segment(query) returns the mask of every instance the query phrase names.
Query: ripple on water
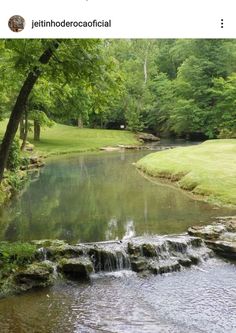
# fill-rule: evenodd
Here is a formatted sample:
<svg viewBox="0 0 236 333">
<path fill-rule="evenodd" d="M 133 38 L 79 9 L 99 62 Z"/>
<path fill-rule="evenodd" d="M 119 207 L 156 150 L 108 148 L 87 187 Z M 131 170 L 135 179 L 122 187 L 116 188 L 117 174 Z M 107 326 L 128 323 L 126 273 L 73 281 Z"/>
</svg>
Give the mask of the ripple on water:
<svg viewBox="0 0 236 333">
<path fill-rule="evenodd" d="M 93 280 L 89 283 L 78 283 L 59 284 L 48 290 L 39 291 L 16 297 L 12 297 L 0 301 L 0 333 L 38 332 L 43 333 L 72 333 L 94 333 L 98 332 L 115 333 L 166 333 L 170 332 L 177 333 L 196 333 L 205 332 L 224 333 L 236 331 L 236 267 L 219 260 L 211 260 L 203 265 L 203 270 L 195 269 L 159 276 L 151 276 L 147 278 L 140 278 L 133 274 L 107 274 Z"/>
</svg>

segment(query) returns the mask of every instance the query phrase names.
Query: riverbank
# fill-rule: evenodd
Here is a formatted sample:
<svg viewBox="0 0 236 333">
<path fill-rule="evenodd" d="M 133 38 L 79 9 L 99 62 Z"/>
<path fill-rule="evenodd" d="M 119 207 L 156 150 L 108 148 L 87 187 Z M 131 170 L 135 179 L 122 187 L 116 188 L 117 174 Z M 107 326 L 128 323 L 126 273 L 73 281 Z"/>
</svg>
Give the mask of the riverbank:
<svg viewBox="0 0 236 333">
<path fill-rule="evenodd" d="M 153 177 L 164 178 L 176 183 L 180 188 L 189 191 L 195 195 L 202 196 L 204 200 L 220 205 L 227 205 L 236 206 L 236 139 L 229 140 L 210 140 L 196 146 L 182 147 L 147 155 L 136 163 L 137 168 L 141 170 L 145 173 Z"/>
<path fill-rule="evenodd" d="M 9 171 L 5 173 L 4 178 L 1 184 L 0 185 L 0 206 L 6 203 L 18 192 L 23 188 L 25 183 L 27 179 L 27 175 L 26 171 L 21 170 L 17 170 L 19 171 L 13 172 Z"/>
<path fill-rule="evenodd" d="M 13 145 L 9 154 L 10 158 L 10 167 L 7 169 L 5 169 L 3 179 L 0 185 L 0 206 L 10 203 L 9 202 L 12 198 L 17 195 L 24 189 L 31 178 L 28 174 L 38 174 L 37 170 L 45 165 L 42 157 L 37 154 L 34 150 L 34 146 L 32 144 L 26 143 L 25 149 L 23 152 L 19 149 L 21 144 L 19 140 L 16 140 Z"/>
<path fill-rule="evenodd" d="M 40 152 L 45 155 L 55 155 L 71 153 L 77 153 L 90 151 L 94 151 L 104 146 L 131 145 L 137 145 L 138 143 L 133 133 L 126 131 L 111 130 L 95 129 L 82 129 L 75 127 L 57 124 L 53 128 L 45 129 L 42 133 L 42 137 L 40 142 L 34 142 L 36 149 Z M 31 137 L 28 139 L 33 142 Z"/>
<path fill-rule="evenodd" d="M 33 135 L 30 131 L 28 140 L 33 144 L 31 150 L 22 154 L 23 159 L 25 157 L 34 159 L 38 156 L 48 157 L 54 155 L 68 154 L 85 152 L 99 150 L 99 148 L 106 146 L 131 145 L 138 145 L 140 144 L 135 135 L 128 131 L 94 129 L 81 129 L 77 127 L 58 124 L 56 124 L 51 128 L 42 129 L 41 140 L 37 142 L 33 140 Z M 0 205 L 9 201 L 12 196 L 12 193 L 22 189 L 23 180 L 22 173 L 19 169 L 19 172 L 12 173 L 8 172 L 3 182 L 0 187 Z M 4 135 L 7 124 L 7 120 L 5 120 L 0 122 L 0 139 Z M 38 167 L 30 162 L 29 162 L 29 169 Z M 26 173 L 24 173 L 24 181 L 26 178 Z M 39 166 L 44 165 L 41 161 Z M 28 169 L 28 165 L 27 167 L 24 169 Z"/>
<path fill-rule="evenodd" d="M 51 128 L 46 128 L 41 130 L 41 140 L 37 142 L 33 140 L 33 134 L 29 133 L 28 140 L 33 143 L 37 151 L 45 156 L 71 153 L 75 153 L 98 150 L 100 148 L 106 146 L 131 145 L 136 145 L 140 144 L 134 134 L 128 131 L 122 130 L 93 129 L 83 128 L 77 128 L 79 127 L 56 124 Z M 7 121 L 5 120 L 0 123 L 0 137 L 2 137 L 6 127 Z"/>
</svg>

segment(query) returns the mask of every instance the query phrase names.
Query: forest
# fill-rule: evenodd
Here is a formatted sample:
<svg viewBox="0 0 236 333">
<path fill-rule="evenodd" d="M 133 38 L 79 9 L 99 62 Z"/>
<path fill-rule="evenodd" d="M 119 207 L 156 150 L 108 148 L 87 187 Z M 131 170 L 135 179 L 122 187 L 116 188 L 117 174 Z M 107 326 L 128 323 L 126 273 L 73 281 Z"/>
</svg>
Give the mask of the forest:
<svg viewBox="0 0 236 333">
<path fill-rule="evenodd" d="M 110 128 L 119 129 L 121 125 L 134 132 L 145 130 L 160 136 L 174 136 L 188 138 L 226 138 L 235 137 L 236 125 L 235 93 L 236 85 L 236 40 L 190 40 L 186 39 L 170 40 L 84 40 L 1 40 L 0 45 L 1 62 L 0 67 L 1 79 L 0 86 L 0 119 L 9 118 L 20 90 L 28 75 L 33 74 L 37 77 L 28 91 L 29 95 L 23 102 L 24 111 L 20 111 L 21 137 L 24 138 L 24 132 L 34 128 L 34 139 L 40 140 L 40 126 L 52 126 L 56 122 L 94 128 Z M 42 58 L 49 49 L 52 54 L 44 62 Z"/>
</svg>

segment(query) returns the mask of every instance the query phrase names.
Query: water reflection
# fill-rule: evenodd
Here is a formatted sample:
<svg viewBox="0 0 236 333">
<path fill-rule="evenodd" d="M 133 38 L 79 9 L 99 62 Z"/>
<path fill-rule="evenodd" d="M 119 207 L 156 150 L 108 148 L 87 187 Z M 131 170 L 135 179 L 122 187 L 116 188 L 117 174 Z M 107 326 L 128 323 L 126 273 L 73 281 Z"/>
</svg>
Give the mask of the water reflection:
<svg viewBox="0 0 236 333">
<path fill-rule="evenodd" d="M 114 240 L 118 238 L 116 237 L 117 231 L 117 222 L 116 218 L 112 218 L 110 219 L 112 220 L 108 221 L 108 225 L 107 229 L 105 233 L 105 239 L 107 240 L 114 239 Z"/>
<path fill-rule="evenodd" d="M 49 238 L 59 238 L 71 241 L 95 241 L 122 238 L 130 227 L 129 221 L 133 222 L 132 229 L 138 236 L 147 233 L 177 233 L 185 231 L 189 225 L 201 222 L 208 223 L 212 216 L 234 214 L 233 210 L 223 209 L 215 209 L 207 204 L 193 200 L 178 190 L 166 186 L 153 184 L 141 176 L 132 164 L 148 152 L 128 152 L 126 153 L 101 153 L 82 155 L 53 160 L 43 169 L 38 180 L 32 183 L 20 199 L 13 202 L 11 207 L 2 211 L 0 218 L 1 233 L 0 238 L 10 240 L 23 240 Z"/>
<path fill-rule="evenodd" d="M 124 225 L 125 229 L 125 233 L 122 239 L 124 240 L 134 237 L 136 235 L 135 230 L 134 221 L 130 220 L 131 221 L 126 221 L 128 222 Z"/>
</svg>

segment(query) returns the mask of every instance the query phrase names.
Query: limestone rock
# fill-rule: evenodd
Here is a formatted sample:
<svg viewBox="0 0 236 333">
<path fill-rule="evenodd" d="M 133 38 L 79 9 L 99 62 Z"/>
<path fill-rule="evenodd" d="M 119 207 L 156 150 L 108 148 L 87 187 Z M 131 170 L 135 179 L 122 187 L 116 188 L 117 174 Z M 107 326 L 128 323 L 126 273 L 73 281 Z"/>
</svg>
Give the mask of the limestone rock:
<svg viewBox="0 0 236 333">
<path fill-rule="evenodd" d="M 147 243 L 137 244 L 129 242 L 128 245 L 128 252 L 130 255 L 148 257 L 156 257 L 157 255 L 158 249 L 158 245 L 155 245 L 151 243 Z"/>
<path fill-rule="evenodd" d="M 137 237 L 128 242 L 127 247 L 127 251 L 130 256 L 132 270 L 139 273 L 143 272 L 147 272 L 155 274 L 161 274 L 180 270 L 183 267 L 188 267 L 199 264 L 200 261 L 205 260 L 211 256 L 213 252 L 208 248 L 200 238 L 192 237 L 184 235 L 174 235 L 172 236 L 152 236 L 143 238 L 141 237 Z"/>
<path fill-rule="evenodd" d="M 81 258 L 63 259 L 60 261 L 58 269 L 62 272 L 68 277 L 72 279 L 80 280 L 89 279 L 90 275 L 93 271 L 93 267 L 92 263 L 88 258 L 84 257 L 79 257 Z"/>
<path fill-rule="evenodd" d="M 236 258 L 236 216 L 231 216 L 227 217 L 220 217 L 216 218 L 216 222 L 206 226 L 197 226 L 188 228 L 188 234 L 201 237 L 205 242 L 207 246 L 219 255 L 228 258 Z"/>
<path fill-rule="evenodd" d="M 228 232 L 236 232 L 236 216 L 227 216 L 225 217 L 217 217 L 216 220 L 217 220 L 219 224 L 220 223 L 224 225 L 225 225 L 226 228 Z"/>
<path fill-rule="evenodd" d="M 26 151 L 32 152 L 34 149 L 34 145 L 30 143 L 27 141 L 25 146 L 24 149 Z"/>
<path fill-rule="evenodd" d="M 143 256 L 148 257 L 155 257 L 157 256 L 156 247 L 152 244 L 151 244 L 146 243 L 142 245 L 142 248 Z"/>
<path fill-rule="evenodd" d="M 128 254 L 136 256 L 139 256 L 141 254 L 140 251 L 140 246 L 135 244 L 131 242 L 128 242 L 127 247 Z"/>
<path fill-rule="evenodd" d="M 44 239 L 40 240 L 33 240 L 30 242 L 40 248 L 42 247 L 59 246 L 64 246 L 69 245 L 63 240 L 57 240 L 47 239 Z"/>
<path fill-rule="evenodd" d="M 133 145 L 118 145 L 119 148 L 130 150 L 138 150 L 142 148 L 141 146 Z"/>
<path fill-rule="evenodd" d="M 216 241 L 206 241 L 207 246 L 217 253 L 218 254 L 226 258 L 235 259 L 236 259 L 236 241 L 232 242 L 228 241 L 218 240 Z"/>
<path fill-rule="evenodd" d="M 26 268 L 19 271 L 14 275 L 14 281 L 17 287 L 19 287 L 20 291 L 24 291 L 37 287 L 45 287 L 51 284 L 52 284 L 53 278 L 53 268 L 51 265 L 44 263 L 35 263 L 27 266 Z"/>
<path fill-rule="evenodd" d="M 45 259 L 56 260 L 60 259 L 62 257 L 66 258 L 70 258 L 77 257 L 83 254 L 83 251 L 81 247 L 67 244 L 65 241 L 61 240 L 56 240 L 44 239 L 46 240 L 32 241 L 33 245 L 34 243 L 38 248 L 39 259 L 41 254 L 41 259 Z"/>
<path fill-rule="evenodd" d="M 226 231 L 226 227 L 224 225 L 220 224 L 210 224 L 212 225 L 202 226 L 193 226 L 189 228 L 188 227 L 188 231 L 189 235 L 202 238 L 208 240 L 215 240 L 219 238 L 222 233 Z"/>
<path fill-rule="evenodd" d="M 100 150 L 110 152 L 116 151 L 120 151 L 121 150 L 120 147 L 117 147 L 107 146 L 105 147 L 101 147 Z"/>
<path fill-rule="evenodd" d="M 143 258 L 133 258 L 133 260 L 131 260 L 131 269 L 135 272 L 137 272 L 148 271 L 149 269 L 148 261 Z"/>
<path fill-rule="evenodd" d="M 76 246 L 65 244 L 67 245 L 55 246 L 51 246 L 46 248 L 47 256 L 50 259 L 57 260 L 62 257 L 65 258 L 75 258 L 83 254 L 83 250 L 78 246 Z"/>
<path fill-rule="evenodd" d="M 166 273 L 179 271 L 181 268 L 181 267 L 180 263 L 176 260 L 160 262 L 154 262 L 150 263 L 149 268 L 152 272 L 154 274 L 162 274 Z"/>
<path fill-rule="evenodd" d="M 178 262 L 181 266 L 186 267 L 190 267 L 193 263 L 191 259 L 189 258 L 180 258 L 182 259 L 178 259 Z"/>
<path fill-rule="evenodd" d="M 141 140 L 146 141 L 144 142 L 153 141 L 160 141 L 160 138 L 157 137 L 152 134 L 148 133 L 139 133 L 138 135 L 138 139 Z"/>
</svg>

